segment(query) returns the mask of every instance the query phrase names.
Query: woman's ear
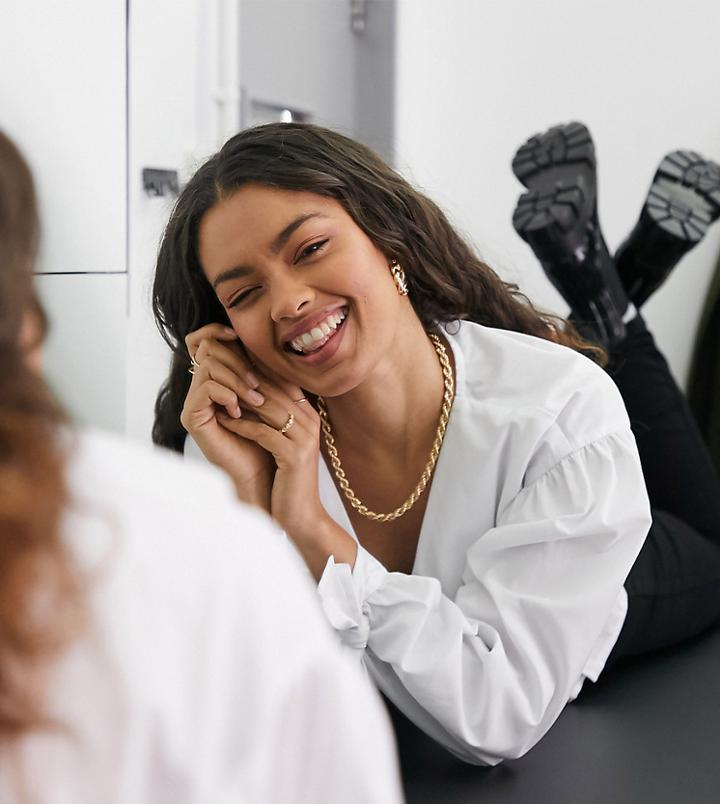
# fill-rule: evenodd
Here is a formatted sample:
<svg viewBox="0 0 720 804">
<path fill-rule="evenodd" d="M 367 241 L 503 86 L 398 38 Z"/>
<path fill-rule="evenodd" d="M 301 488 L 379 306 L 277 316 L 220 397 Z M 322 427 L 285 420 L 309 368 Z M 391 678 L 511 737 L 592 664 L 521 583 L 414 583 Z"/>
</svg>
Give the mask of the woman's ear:
<svg viewBox="0 0 720 804">
<path fill-rule="evenodd" d="M 43 362 L 43 346 L 45 331 L 43 314 L 39 307 L 33 305 L 24 311 L 18 335 L 18 344 L 27 367 L 36 374 L 41 374 Z"/>
</svg>

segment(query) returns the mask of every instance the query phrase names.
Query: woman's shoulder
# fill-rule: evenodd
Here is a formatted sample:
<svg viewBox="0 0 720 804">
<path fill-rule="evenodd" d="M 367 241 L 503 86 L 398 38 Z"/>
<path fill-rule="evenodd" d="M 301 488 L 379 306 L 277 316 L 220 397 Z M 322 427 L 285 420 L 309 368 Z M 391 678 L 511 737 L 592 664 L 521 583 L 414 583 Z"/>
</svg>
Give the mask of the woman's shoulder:
<svg viewBox="0 0 720 804">
<path fill-rule="evenodd" d="M 462 375 L 459 380 L 469 401 L 504 414 L 516 423 L 526 418 L 560 427 L 581 443 L 610 432 L 626 429 L 629 425 L 624 404 L 616 385 L 606 371 L 586 356 L 568 347 L 534 336 L 463 321 L 447 327 L 447 333 L 458 363 L 462 363 Z"/>
<path fill-rule="evenodd" d="M 185 461 L 179 456 L 100 432 L 67 432 L 67 479 L 70 501 L 62 533 L 87 581 L 88 624 L 71 651 L 62 659 L 50 713 L 73 733 L 83 765 L 63 768 L 66 779 L 99 788 L 120 784 L 126 769 L 111 760 L 121 751 L 145 752 L 149 758 L 172 757 L 172 762 L 160 763 L 154 782 L 173 790 L 179 785 L 195 800 L 209 801 L 206 784 L 214 790 L 237 790 L 237 761 L 248 765 L 244 788 L 273 788 L 261 775 L 264 758 L 253 754 L 247 734 L 271 735 L 282 705 L 297 698 L 298 684 L 316 684 L 342 708 L 367 692 L 359 675 L 350 677 L 322 615 L 310 577 L 295 548 L 263 512 L 237 503 L 231 484 L 212 467 Z M 308 701 L 293 712 L 303 729 L 312 719 Z M 215 746 L 211 764 L 198 754 L 197 745 Z M 367 731 L 376 725 L 368 716 Z M 91 800 L 79 794 L 72 800 Z"/>
<path fill-rule="evenodd" d="M 470 321 L 458 321 L 446 324 L 443 330 L 462 351 L 469 363 L 481 363 L 487 369 L 493 369 L 500 374 L 519 370 L 540 373 L 547 373 L 548 368 L 557 369 L 562 368 L 585 374 L 604 373 L 594 362 L 577 351 L 550 340 L 527 334 L 483 325 Z"/>
<path fill-rule="evenodd" d="M 211 499 L 232 499 L 232 486 L 230 480 L 220 471 L 208 463 L 186 462 L 179 454 L 163 448 L 130 439 L 105 431 L 90 429 L 79 429 L 65 434 L 69 453 L 68 471 L 71 481 L 82 486 L 84 477 L 92 477 L 97 480 L 91 487 L 94 494 L 99 495 L 111 492 L 115 497 L 118 491 L 156 500 L 172 498 L 176 504 L 184 499 L 181 490 L 193 488 L 197 490 L 197 495 L 210 495 Z"/>
<path fill-rule="evenodd" d="M 110 539 L 113 544 L 112 551 L 118 562 L 196 562 L 196 571 L 214 572 L 218 563 L 238 563 L 240 573 L 247 564 L 277 562 L 277 552 L 287 552 L 287 539 L 264 512 L 238 503 L 230 480 L 219 470 L 209 464 L 189 461 L 167 450 L 132 441 L 105 432 L 84 430 L 66 434 L 68 442 L 67 480 L 70 497 L 67 532 L 77 547 L 82 540 L 73 535 L 92 534 L 79 549 L 101 555 Z M 285 564 L 281 559 L 277 572 L 284 572 Z"/>
</svg>

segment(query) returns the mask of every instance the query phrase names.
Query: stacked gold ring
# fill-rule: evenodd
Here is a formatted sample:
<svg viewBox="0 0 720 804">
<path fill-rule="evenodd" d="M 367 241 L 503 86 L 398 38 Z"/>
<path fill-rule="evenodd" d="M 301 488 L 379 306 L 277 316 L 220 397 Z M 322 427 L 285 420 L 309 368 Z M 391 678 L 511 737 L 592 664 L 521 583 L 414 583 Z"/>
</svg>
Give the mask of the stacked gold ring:
<svg viewBox="0 0 720 804">
<path fill-rule="evenodd" d="M 295 418 L 293 413 L 289 413 L 288 418 L 284 425 L 278 430 L 282 435 L 286 434 L 294 424 Z"/>
</svg>

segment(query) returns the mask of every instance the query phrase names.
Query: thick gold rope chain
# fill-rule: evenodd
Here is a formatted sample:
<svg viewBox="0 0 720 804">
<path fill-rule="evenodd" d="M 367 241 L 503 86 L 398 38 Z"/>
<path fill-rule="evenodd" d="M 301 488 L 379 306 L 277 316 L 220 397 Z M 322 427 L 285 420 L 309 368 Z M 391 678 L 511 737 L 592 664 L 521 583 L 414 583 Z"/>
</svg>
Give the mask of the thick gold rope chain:
<svg viewBox="0 0 720 804">
<path fill-rule="evenodd" d="M 432 475 L 442 444 L 454 397 L 454 386 L 452 368 L 445 347 L 438 336 L 432 333 L 428 335 L 437 353 L 441 365 L 444 381 L 444 392 L 440 418 L 428 461 L 417 485 L 406 501 L 392 512 L 384 514 L 373 512 L 357 498 L 350 486 L 341 464 L 328 416 L 326 406 L 322 397 L 317 397 L 318 411 L 327 451 L 336 477 L 340 487 L 354 509 L 360 514 L 372 520 L 382 522 L 390 522 L 400 517 L 410 510 L 423 493 Z"/>
</svg>

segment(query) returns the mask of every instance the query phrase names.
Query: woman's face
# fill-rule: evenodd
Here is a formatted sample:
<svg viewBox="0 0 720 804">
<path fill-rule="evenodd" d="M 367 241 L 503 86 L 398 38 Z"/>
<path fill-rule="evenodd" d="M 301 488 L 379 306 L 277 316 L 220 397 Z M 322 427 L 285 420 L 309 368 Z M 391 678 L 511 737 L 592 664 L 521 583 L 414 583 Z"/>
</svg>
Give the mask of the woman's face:
<svg viewBox="0 0 720 804">
<path fill-rule="evenodd" d="M 206 276 L 226 310 L 234 330 L 256 361 L 280 376 L 312 392 L 330 396 L 346 393 L 367 378 L 380 360 L 391 352 L 399 319 L 413 308 L 397 292 L 386 259 L 337 201 L 308 192 L 280 190 L 259 185 L 246 185 L 205 213 L 199 228 L 199 257 Z"/>
</svg>

